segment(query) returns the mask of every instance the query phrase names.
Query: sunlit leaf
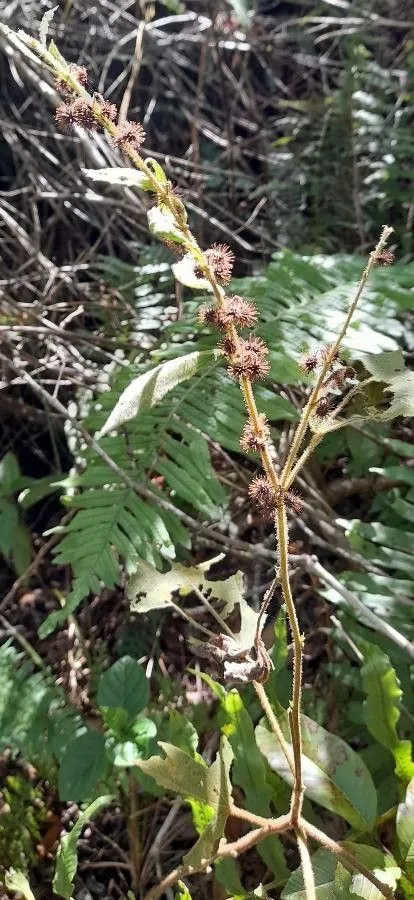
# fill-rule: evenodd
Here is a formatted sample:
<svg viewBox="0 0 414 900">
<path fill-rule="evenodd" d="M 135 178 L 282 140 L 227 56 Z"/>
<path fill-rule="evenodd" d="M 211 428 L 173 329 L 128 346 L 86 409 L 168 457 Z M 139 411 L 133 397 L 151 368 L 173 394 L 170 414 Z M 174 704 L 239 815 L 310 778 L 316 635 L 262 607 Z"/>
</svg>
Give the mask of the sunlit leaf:
<svg viewBox="0 0 414 900">
<path fill-rule="evenodd" d="M 112 185 L 118 185 L 124 187 L 135 187 L 147 191 L 153 190 L 152 183 L 144 173 L 133 168 L 111 167 L 95 169 L 85 168 L 81 169 L 83 175 L 93 181 L 106 183 Z"/>
<path fill-rule="evenodd" d="M 78 861 L 77 850 L 77 842 L 83 829 L 91 819 L 95 817 L 100 811 L 111 802 L 112 796 L 101 796 L 88 806 L 79 816 L 75 824 L 69 833 L 65 835 L 61 838 L 57 852 L 56 859 L 55 872 L 53 880 L 53 886 L 54 892 L 66 900 L 71 900 L 74 884 L 73 883 L 77 868 Z"/>
<path fill-rule="evenodd" d="M 102 437 L 161 401 L 165 395 L 180 383 L 192 377 L 202 368 L 216 359 L 217 355 L 215 351 L 196 352 L 167 361 L 144 373 L 133 380 L 123 392 L 107 420 L 97 436 Z"/>
<path fill-rule="evenodd" d="M 354 827 L 360 830 L 370 830 L 375 820 L 377 804 L 376 791 L 370 774 L 361 758 L 342 739 L 328 732 L 307 716 L 302 716 L 303 754 L 302 762 L 304 782 L 307 796 L 322 806 L 343 817 Z M 271 768 L 279 774 L 288 784 L 292 784 L 292 773 L 274 735 L 267 730 L 262 724 L 256 728 L 256 740 L 261 751 L 266 757 Z M 278 719 L 285 737 L 289 741 L 289 727 L 287 714 L 285 713 Z"/>
</svg>

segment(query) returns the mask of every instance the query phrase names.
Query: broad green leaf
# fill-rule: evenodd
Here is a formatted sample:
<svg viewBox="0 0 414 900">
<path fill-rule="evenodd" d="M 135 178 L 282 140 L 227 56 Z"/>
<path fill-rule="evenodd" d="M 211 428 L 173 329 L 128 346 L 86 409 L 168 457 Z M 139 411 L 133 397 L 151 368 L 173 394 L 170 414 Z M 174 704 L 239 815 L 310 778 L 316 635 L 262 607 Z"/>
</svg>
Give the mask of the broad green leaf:
<svg viewBox="0 0 414 900">
<path fill-rule="evenodd" d="M 214 810 L 214 817 L 209 824 L 195 845 L 183 858 L 184 865 L 199 866 L 203 860 L 212 856 L 216 853 L 220 841 L 223 835 L 230 808 L 231 792 L 231 785 L 229 773 L 233 758 L 232 749 L 226 739 L 222 739 L 216 760 L 209 768 L 209 777 L 208 775 L 210 805 Z"/>
<path fill-rule="evenodd" d="M 107 420 L 96 437 L 102 437 L 161 401 L 165 395 L 180 383 L 192 377 L 205 366 L 217 358 L 217 351 L 197 351 L 162 363 L 134 379 L 123 392 Z"/>
<path fill-rule="evenodd" d="M 324 849 L 319 849 L 311 858 L 315 881 L 316 893 L 317 900 L 347 900 L 358 891 L 357 896 L 364 897 L 364 900 L 381 900 L 382 894 L 363 876 L 358 874 L 354 875 L 347 872 L 333 854 Z M 351 842 L 342 842 L 341 846 L 345 847 L 367 868 L 375 872 L 379 880 L 383 881 L 386 886 L 395 887 L 400 871 L 392 857 L 378 849 L 370 846 Z M 281 894 L 282 900 L 306 900 L 306 896 L 301 867 L 293 872 Z"/>
<path fill-rule="evenodd" d="M 214 867 L 214 872 L 216 880 L 224 887 L 228 895 L 236 895 L 243 896 L 245 892 L 240 880 L 237 864 L 235 860 L 230 857 L 217 860 Z"/>
<path fill-rule="evenodd" d="M 80 802 L 89 798 L 96 790 L 99 783 L 105 776 L 108 769 L 109 760 L 106 753 L 104 736 L 95 731 L 89 730 L 82 734 L 69 744 L 62 758 L 58 776 L 58 787 L 60 799 L 64 801 Z"/>
<path fill-rule="evenodd" d="M 270 816 L 270 804 L 272 797 L 272 788 L 266 779 L 266 768 L 263 756 L 259 750 L 255 740 L 253 724 L 240 696 L 236 690 L 232 690 L 221 700 L 221 707 L 227 719 L 221 729 L 227 736 L 233 750 L 234 758 L 232 777 L 232 782 L 241 787 L 244 793 L 246 808 L 253 813 L 264 816 Z M 266 839 L 259 844 L 258 851 L 275 877 L 282 883 L 287 879 L 288 872 L 281 843 L 277 837 L 273 836 Z"/>
<path fill-rule="evenodd" d="M 402 864 L 408 875 L 414 879 L 414 777 L 410 782 L 407 788 L 405 799 L 398 807 L 396 819 L 396 823 L 398 843 Z"/>
<path fill-rule="evenodd" d="M 77 842 L 83 829 L 91 819 L 95 817 L 100 811 L 112 801 L 112 796 L 100 796 L 84 810 L 80 814 L 75 824 L 70 832 L 62 837 L 57 852 L 55 870 L 53 881 L 53 886 L 54 892 L 66 900 L 70 900 L 72 896 L 74 878 L 77 870 L 78 859 L 77 852 Z"/>
<path fill-rule="evenodd" d="M 131 718 L 135 716 L 148 705 L 149 697 L 149 685 L 143 667 L 130 657 L 126 656 L 118 660 L 100 676 L 97 695 L 98 706 L 125 709 Z"/>
<path fill-rule="evenodd" d="M 216 581 L 208 580 L 205 574 L 221 556 L 219 556 L 192 567 L 187 567 L 174 562 L 169 572 L 161 573 L 148 564 L 140 561 L 136 571 L 128 581 L 127 593 L 133 611 L 140 613 L 169 606 L 172 602 L 172 594 L 177 592 L 182 596 L 187 596 L 196 588 L 204 593 L 208 592 L 210 602 L 220 601 L 225 603 L 227 609 L 232 610 L 239 601 L 243 590 L 243 575 L 240 571 L 224 580 Z"/>
<path fill-rule="evenodd" d="M 7 452 L 0 461 L 0 495 L 6 496 L 14 492 L 16 486 L 20 478 L 20 471 L 18 462 L 16 457 L 12 452 Z"/>
<path fill-rule="evenodd" d="M 172 744 L 191 756 L 194 756 L 197 750 L 198 742 L 199 738 L 196 729 L 190 720 L 176 709 L 170 709 L 168 719 L 164 719 L 160 727 L 160 739 L 164 740 L 168 743 Z"/>
<path fill-rule="evenodd" d="M 399 704 L 402 692 L 397 675 L 391 664 L 389 657 L 376 646 L 364 644 L 365 660 L 361 670 L 363 686 L 367 698 L 364 705 L 365 716 L 367 727 L 376 740 L 389 750 L 393 752 L 399 741 L 396 726 L 400 716 Z"/>
<path fill-rule="evenodd" d="M 213 855 L 224 832 L 224 827 L 229 811 L 231 791 L 229 771 L 233 756 L 231 747 L 224 738 L 220 750 L 214 763 L 209 767 L 170 744 L 158 742 L 165 754 L 165 758 L 154 756 L 147 760 L 138 760 L 137 765 L 144 773 L 153 777 L 157 784 L 180 795 L 185 799 L 192 799 L 211 808 L 213 812 L 213 816 L 194 847 L 184 857 L 184 864 L 198 866 L 202 858 L 208 858 Z"/>
<path fill-rule="evenodd" d="M 387 385 L 386 390 L 393 395 L 388 409 L 380 417 L 390 419 L 399 416 L 414 416 L 414 373 L 406 367 L 402 351 L 398 350 L 374 355 L 370 354 L 363 357 L 363 361 L 366 368 L 377 381 L 383 382 Z"/>
<path fill-rule="evenodd" d="M 159 745 L 165 754 L 165 758 L 154 756 L 147 760 L 141 760 L 137 764 L 142 771 L 153 777 L 157 784 L 180 795 L 185 798 L 190 797 L 212 806 L 212 795 L 211 778 L 208 774 L 210 770 L 202 760 L 196 760 L 178 748 L 160 740 Z"/>
<path fill-rule="evenodd" d="M 82 168 L 81 171 L 86 177 L 94 181 L 107 183 L 111 185 L 119 185 L 125 187 L 137 187 L 145 191 L 149 191 L 153 190 L 152 183 L 144 173 L 132 168 L 112 167 L 95 169 Z"/>
<path fill-rule="evenodd" d="M 26 876 L 23 872 L 15 870 L 11 868 L 5 872 L 4 879 L 6 888 L 10 891 L 17 893 L 25 898 L 25 900 L 35 900 L 35 897 L 30 887 L 29 882 Z"/>
<path fill-rule="evenodd" d="M 303 777 L 307 796 L 324 807 L 341 816 L 355 828 L 362 831 L 370 830 L 374 824 L 377 807 L 377 796 L 371 776 L 362 759 L 340 738 L 328 732 L 307 716 L 302 716 L 303 756 Z M 279 774 L 288 784 L 292 784 L 292 774 L 283 753 L 277 744 L 275 736 L 260 724 L 256 729 L 256 740 L 261 751 L 266 757 L 271 768 Z M 290 736 L 287 713 L 278 718 L 285 737 L 288 741 Z"/>
</svg>

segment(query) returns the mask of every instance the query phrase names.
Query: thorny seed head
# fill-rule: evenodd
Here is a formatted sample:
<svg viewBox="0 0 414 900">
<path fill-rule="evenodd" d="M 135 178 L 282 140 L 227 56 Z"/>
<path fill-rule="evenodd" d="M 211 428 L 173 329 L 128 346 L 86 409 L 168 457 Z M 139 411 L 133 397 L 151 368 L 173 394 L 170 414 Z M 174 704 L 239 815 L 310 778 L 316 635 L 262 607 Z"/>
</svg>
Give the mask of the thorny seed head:
<svg viewBox="0 0 414 900">
<path fill-rule="evenodd" d="M 96 120 L 93 114 L 91 107 L 82 98 L 77 98 L 71 102 L 61 104 L 56 110 L 55 116 L 57 124 L 65 130 L 77 124 L 87 130 L 94 130 L 97 126 Z"/>
<path fill-rule="evenodd" d="M 375 262 L 379 265 L 385 267 L 390 266 L 394 263 L 395 257 L 393 253 L 389 249 L 384 249 L 376 254 L 375 258 Z"/>
<path fill-rule="evenodd" d="M 255 452 L 259 452 L 264 449 L 270 434 L 266 416 L 263 414 L 259 414 L 259 426 L 257 429 L 250 421 L 245 424 L 240 442 L 242 449 L 246 452 L 252 451 Z"/>
<path fill-rule="evenodd" d="M 219 349 L 227 356 L 230 357 L 234 354 L 236 349 L 236 345 L 234 341 L 230 336 L 226 336 L 218 345 Z"/>
<path fill-rule="evenodd" d="M 93 95 L 93 99 L 100 107 L 100 112 L 112 122 L 115 122 L 118 113 L 117 106 L 104 98 L 101 94 L 95 92 Z"/>
<path fill-rule="evenodd" d="M 291 512 L 295 512 L 297 516 L 302 512 L 303 507 L 303 503 L 302 499 L 296 491 L 284 491 L 280 488 L 277 494 L 277 500 L 279 503 L 283 500 L 286 507 Z"/>
<path fill-rule="evenodd" d="M 304 374 L 308 375 L 315 371 L 318 365 L 318 354 L 316 350 L 310 354 L 302 358 L 299 363 L 299 367 Z"/>
<path fill-rule="evenodd" d="M 276 508 L 276 498 L 275 493 L 271 484 L 267 477 L 259 475 L 255 477 L 251 483 L 248 492 L 250 497 L 257 506 L 262 515 L 266 518 L 273 518 Z"/>
<path fill-rule="evenodd" d="M 219 283 L 223 285 L 228 284 L 231 278 L 235 257 L 230 248 L 224 244 L 213 244 L 212 247 L 204 252 L 204 257 L 211 270 Z M 195 274 L 198 274 L 197 269 Z"/>
<path fill-rule="evenodd" d="M 223 312 L 222 308 L 214 305 L 215 306 L 202 306 L 198 312 L 198 319 L 201 324 L 207 324 L 220 329 L 224 329 L 226 327 L 223 318 Z"/>
<path fill-rule="evenodd" d="M 262 378 L 268 373 L 270 367 L 267 359 L 268 349 L 265 343 L 259 337 L 251 336 L 246 340 L 241 338 L 233 356 L 232 355 L 231 364 L 229 368 L 229 374 L 233 377 L 237 378 L 246 377 L 252 381 Z"/>
<path fill-rule="evenodd" d="M 115 145 L 121 148 L 124 148 L 126 144 L 130 144 L 135 150 L 139 150 L 145 138 L 145 132 L 142 126 L 139 122 L 130 122 L 126 121 L 123 126 L 119 128 L 118 132 L 114 137 L 114 141 Z"/>
<path fill-rule="evenodd" d="M 334 398 L 326 396 L 322 396 L 318 401 L 315 407 L 315 414 L 318 418 L 322 419 L 329 415 L 333 410 L 335 405 Z"/>
<path fill-rule="evenodd" d="M 88 82 L 88 74 L 85 67 L 74 64 L 69 64 L 68 68 L 71 76 L 81 85 L 85 87 Z M 57 90 L 62 93 L 66 93 L 70 94 L 72 92 L 72 88 L 65 78 L 62 74 L 55 79 L 55 85 Z"/>
<path fill-rule="evenodd" d="M 253 303 L 242 297 L 237 295 L 225 298 L 223 307 L 223 311 L 226 325 L 234 324 L 237 327 L 243 328 L 246 327 L 252 327 L 255 323 L 257 319 L 257 309 Z"/>
<path fill-rule="evenodd" d="M 324 381 L 323 386 L 325 388 L 334 387 L 341 388 L 344 384 L 347 379 L 352 378 L 355 374 L 355 370 L 351 367 L 342 366 L 337 369 Z"/>
</svg>

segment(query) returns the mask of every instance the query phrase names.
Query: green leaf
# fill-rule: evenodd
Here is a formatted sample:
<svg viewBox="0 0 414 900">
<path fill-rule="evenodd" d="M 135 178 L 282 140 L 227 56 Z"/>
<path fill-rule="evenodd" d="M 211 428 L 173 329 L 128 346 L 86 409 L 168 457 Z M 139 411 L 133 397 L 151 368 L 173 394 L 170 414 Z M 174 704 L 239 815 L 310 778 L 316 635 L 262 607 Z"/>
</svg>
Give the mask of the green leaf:
<svg viewBox="0 0 414 900">
<path fill-rule="evenodd" d="M 148 177 L 143 173 L 133 168 L 111 167 L 106 168 L 94 169 L 82 168 L 81 170 L 84 176 L 94 181 L 107 183 L 111 185 L 118 185 L 124 187 L 136 187 L 145 191 L 149 191 L 153 190 L 152 184 Z"/>
<path fill-rule="evenodd" d="M 165 754 L 165 758 L 154 756 L 147 760 L 139 760 L 136 765 L 146 774 L 152 776 L 159 785 L 180 795 L 185 799 L 190 797 L 211 808 L 214 814 L 196 844 L 184 858 L 184 864 L 198 866 L 203 858 L 208 858 L 213 855 L 223 834 L 225 823 L 229 813 L 231 790 L 229 771 L 233 756 L 231 748 L 227 741 L 223 739 L 218 756 L 213 764 L 208 767 L 200 761 L 192 758 L 182 751 L 171 745 L 159 741 L 159 745 Z"/>
<path fill-rule="evenodd" d="M 178 881 L 178 889 L 175 894 L 174 900 L 193 900 L 189 890 L 186 885 L 182 881 Z"/>
<path fill-rule="evenodd" d="M 96 437 L 101 438 L 120 426 L 161 401 L 163 397 L 180 383 L 192 377 L 205 366 L 217 358 L 217 351 L 196 351 L 196 352 L 164 362 L 134 379 L 123 392 L 107 420 Z"/>
<path fill-rule="evenodd" d="M 126 656 L 118 660 L 100 676 L 97 695 L 98 706 L 125 709 L 131 718 L 135 716 L 148 705 L 149 697 L 149 685 L 143 667 L 130 657 Z"/>
<path fill-rule="evenodd" d="M 0 461 L 0 495 L 7 496 L 14 492 L 21 476 L 18 462 L 16 457 L 12 452 L 7 452 Z"/>
<path fill-rule="evenodd" d="M 393 394 L 388 410 L 382 414 L 381 418 L 391 419 L 400 416 L 414 416 L 414 373 L 407 368 L 401 350 L 363 356 L 364 365 L 376 380 L 386 384 L 386 391 Z"/>
<path fill-rule="evenodd" d="M 364 649 L 365 660 L 361 670 L 363 686 L 367 698 L 364 707 L 366 724 L 368 729 L 375 739 L 393 753 L 399 741 L 396 727 L 400 714 L 399 704 L 402 694 L 400 684 L 396 673 L 391 664 L 389 657 L 376 646 L 365 644 Z"/>
<path fill-rule="evenodd" d="M 356 829 L 365 831 L 371 829 L 375 820 L 377 808 L 377 798 L 372 778 L 362 759 L 340 738 L 328 732 L 307 716 L 302 716 L 303 756 L 302 761 L 304 782 L 307 796 L 324 807 L 341 816 Z M 261 751 L 266 757 L 271 768 L 279 774 L 288 784 L 292 784 L 292 774 L 283 753 L 277 744 L 274 736 L 261 723 L 256 729 L 256 740 Z M 289 730 L 288 717 L 285 713 L 278 719 L 285 737 L 289 741 Z"/>
<path fill-rule="evenodd" d="M 197 750 L 198 742 L 199 738 L 196 729 L 189 719 L 177 710 L 171 709 L 169 712 L 168 719 L 164 720 L 160 728 L 160 738 L 168 743 L 172 744 L 191 756 L 194 756 Z"/>
<path fill-rule="evenodd" d="M 27 900 L 35 900 L 35 897 L 31 890 L 28 879 L 24 873 L 13 869 L 10 869 L 5 872 L 4 879 L 6 888 L 10 891 L 15 892 L 22 896 Z"/>
<path fill-rule="evenodd" d="M 369 900 L 381 900 L 382 894 L 362 875 L 350 875 L 332 853 L 324 849 L 320 849 L 311 857 L 312 867 L 314 874 L 317 900 L 347 900 L 355 894 Z M 401 871 L 396 867 L 392 857 L 371 846 L 342 841 L 341 845 L 350 851 L 362 865 L 373 871 L 384 884 L 395 888 L 396 883 Z M 281 894 L 282 900 L 306 900 L 306 896 L 301 866 L 293 872 Z"/>
<path fill-rule="evenodd" d="M 245 892 L 240 880 L 237 864 L 235 860 L 229 857 L 217 860 L 214 866 L 214 872 L 216 880 L 224 887 L 228 895 L 236 895 L 243 896 Z"/>
<path fill-rule="evenodd" d="M 78 859 L 77 854 L 77 842 L 85 825 L 105 807 L 112 801 L 112 796 L 101 796 L 88 806 L 85 810 L 81 812 L 75 824 L 69 834 L 64 835 L 61 840 L 57 851 L 55 871 L 53 881 L 53 888 L 55 893 L 67 900 L 71 900 L 74 885 L 73 883 L 77 868 Z"/>
<path fill-rule="evenodd" d="M 58 787 L 60 799 L 66 801 L 80 802 L 89 798 L 95 791 L 100 781 L 104 778 L 108 768 L 109 761 L 106 753 L 104 736 L 95 731 L 89 730 L 82 734 L 69 744 L 62 758 L 58 776 Z"/>
<path fill-rule="evenodd" d="M 396 819 L 396 823 L 398 843 L 401 860 L 403 866 L 409 876 L 414 879 L 414 777 L 410 782 L 407 788 L 405 799 L 398 807 Z"/>
<path fill-rule="evenodd" d="M 263 756 L 259 750 L 255 740 L 253 724 L 240 696 L 236 690 L 231 690 L 221 701 L 221 707 L 226 716 L 226 720 L 222 730 L 230 742 L 234 755 L 232 782 L 242 788 L 245 796 L 246 808 L 253 813 L 264 816 L 269 816 L 273 789 L 266 779 L 266 768 Z M 289 874 L 284 857 L 282 845 L 277 837 L 273 836 L 266 839 L 259 844 L 258 850 L 270 870 L 280 883 L 284 883 Z"/>
</svg>

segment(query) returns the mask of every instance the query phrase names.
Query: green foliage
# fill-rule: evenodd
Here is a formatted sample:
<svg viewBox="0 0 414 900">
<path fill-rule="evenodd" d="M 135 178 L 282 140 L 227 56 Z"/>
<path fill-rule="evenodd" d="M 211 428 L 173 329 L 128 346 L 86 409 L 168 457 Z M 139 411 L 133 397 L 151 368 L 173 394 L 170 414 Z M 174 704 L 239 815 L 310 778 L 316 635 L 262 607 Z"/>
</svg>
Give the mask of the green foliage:
<svg viewBox="0 0 414 900">
<path fill-rule="evenodd" d="M 1 807 L 0 852 L 0 867 L 19 869 L 26 869 L 36 861 L 36 845 L 41 841 L 41 828 L 45 821 L 46 813 L 41 790 L 34 786 L 23 775 L 17 774 L 8 775 L 1 787 L 0 799 Z"/>
<path fill-rule="evenodd" d="M 362 831 L 371 831 L 377 812 L 377 798 L 375 788 L 370 773 L 359 755 L 340 738 L 328 732 L 314 721 L 303 715 L 302 720 L 303 746 L 303 779 L 309 798 L 324 807 L 341 816 L 355 828 Z M 275 743 L 274 735 L 262 725 L 256 727 L 256 740 L 259 748 L 266 758 L 271 768 L 290 784 L 292 783 L 292 774 L 282 751 Z M 289 739 L 288 716 L 284 713 L 279 720 L 284 736 Z"/>
<path fill-rule="evenodd" d="M 130 572 L 135 569 L 140 559 L 161 570 L 190 544 L 190 535 L 182 520 L 182 511 L 214 522 L 224 517 L 229 495 L 211 465 L 210 448 L 215 441 L 225 450 L 240 452 L 239 440 L 245 416 L 242 398 L 236 385 L 216 363 L 193 375 L 187 384 L 177 384 L 164 399 L 151 409 L 140 407 L 140 415 L 120 428 L 119 434 L 102 437 L 101 447 L 138 487 L 137 493 L 123 483 L 121 472 L 113 472 L 91 448 L 81 451 L 86 468 L 61 483 L 70 493 L 64 502 L 78 512 L 65 530 L 55 558 L 58 564 L 69 563 L 74 571 L 73 586 L 63 609 L 52 614 L 42 626 L 41 635 L 45 636 L 67 617 L 90 592 L 99 592 L 101 582 L 111 588 L 119 581 L 121 558 Z M 257 388 L 257 402 L 271 423 L 297 417 L 293 406 L 272 389 L 273 382 L 297 384 L 302 378 L 297 367 L 298 349 L 308 349 L 318 342 L 332 339 L 362 268 L 362 260 L 344 257 L 316 257 L 311 260 L 286 252 L 276 254 L 263 275 L 234 281 L 234 289 L 257 300 L 261 318 L 257 333 L 271 344 L 269 385 Z M 152 349 L 152 364 L 124 366 L 115 373 L 110 392 L 103 393 L 83 425 L 95 432 L 101 431 L 125 390 L 131 390 L 131 384 L 151 384 L 155 372 L 158 384 L 163 361 L 171 360 L 181 373 L 181 356 L 213 350 L 215 335 L 197 334 L 195 316 L 198 305 L 189 300 L 179 321 L 163 328 L 162 341 Z M 353 351 L 395 350 L 403 328 L 395 314 L 411 304 L 414 267 L 396 265 L 391 274 L 386 270 L 376 273 L 350 331 L 346 345 Z M 104 263 L 106 272 L 127 298 L 149 305 L 151 294 L 150 279 L 164 264 L 154 265 L 147 275 L 111 260 Z M 170 503 L 169 510 L 161 506 L 163 498 Z M 156 305 L 150 309 L 153 316 L 158 314 Z"/>
<path fill-rule="evenodd" d="M 23 872 L 14 870 L 12 867 L 5 873 L 5 885 L 8 890 L 17 893 L 25 898 L 25 900 L 35 900 L 34 894 L 31 890 L 28 880 Z"/>
<path fill-rule="evenodd" d="M 414 764 L 411 760 L 411 742 L 399 740 L 396 726 L 400 718 L 400 703 L 403 692 L 397 675 L 388 656 L 375 646 L 364 644 L 365 659 L 361 671 L 364 690 L 367 697 L 364 710 L 367 727 L 369 731 L 379 743 L 386 747 L 394 755 L 397 774 L 406 781 L 414 776 Z"/>
<path fill-rule="evenodd" d="M 74 885 L 73 884 L 74 879 L 77 869 L 78 860 L 77 853 L 77 842 L 85 825 L 105 807 L 111 802 L 111 796 L 101 796 L 88 806 L 79 816 L 70 833 L 63 836 L 58 847 L 53 885 L 54 892 L 66 900 L 71 900 Z"/>
<path fill-rule="evenodd" d="M 320 849 L 312 857 L 312 865 L 314 873 L 317 900 L 344 900 L 348 897 L 360 897 L 366 900 L 381 900 L 382 894 L 362 875 L 349 873 L 336 858 L 333 854 L 324 849 Z M 353 854 L 361 863 L 374 872 L 379 879 L 390 886 L 395 890 L 401 872 L 392 857 L 371 846 L 346 841 L 342 845 Z M 301 869 L 297 869 L 290 877 L 281 895 L 284 900 L 304 900 L 305 896 L 303 878 Z"/>
</svg>

